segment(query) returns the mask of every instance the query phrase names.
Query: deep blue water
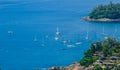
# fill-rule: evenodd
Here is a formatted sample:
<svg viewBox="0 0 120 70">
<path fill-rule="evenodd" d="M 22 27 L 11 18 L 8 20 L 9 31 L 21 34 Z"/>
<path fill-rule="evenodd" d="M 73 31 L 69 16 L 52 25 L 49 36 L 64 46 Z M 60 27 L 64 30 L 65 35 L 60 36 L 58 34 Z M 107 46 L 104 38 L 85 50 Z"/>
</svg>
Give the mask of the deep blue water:
<svg viewBox="0 0 120 70">
<path fill-rule="evenodd" d="M 85 0 L 56 0 L 40 0 L 42 1 L 36 0 L 0 0 L 0 67 L 4 70 L 32 70 L 38 68 L 47 68 L 53 66 L 63 66 L 68 65 L 74 62 L 74 61 L 78 61 L 84 56 L 83 52 L 89 48 L 90 44 L 90 43 L 104 39 L 104 38 L 101 34 L 103 31 L 103 26 L 104 28 L 104 32 L 109 35 L 107 36 L 113 37 L 113 35 L 117 38 L 119 38 L 120 34 L 120 24 L 118 23 L 103 23 L 87 22 L 79 19 L 82 18 L 80 17 L 87 16 L 92 9 L 96 6 L 100 4 L 108 4 L 110 0 L 91 0 L 93 1 Z M 56 27 L 59 27 L 59 30 L 61 34 L 59 36 L 59 40 L 57 41 L 54 40 L 56 29 Z M 66 46 L 61 42 L 64 41 L 69 41 Z M 87 30 L 88 32 L 89 40 L 86 40 L 85 38 L 87 34 Z M 83 43 L 80 45 L 76 45 L 75 43 L 79 41 Z M 76 47 L 71 48 L 67 47 L 67 45 L 73 45 Z M 36 37 L 38 41 L 34 43 L 34 37 Z M 120 0 L 113 0 L 113 2 L 120 2 Z M 13 33 L 9 35 L 8 31 L 13 31 Z M 117 31 L 115 34 L 115 29 L 117 29 Z M 48 38 L 45 37 L 48 36 Z M 41 45 L 44 44 L 44 46 Z"/>
</svg>

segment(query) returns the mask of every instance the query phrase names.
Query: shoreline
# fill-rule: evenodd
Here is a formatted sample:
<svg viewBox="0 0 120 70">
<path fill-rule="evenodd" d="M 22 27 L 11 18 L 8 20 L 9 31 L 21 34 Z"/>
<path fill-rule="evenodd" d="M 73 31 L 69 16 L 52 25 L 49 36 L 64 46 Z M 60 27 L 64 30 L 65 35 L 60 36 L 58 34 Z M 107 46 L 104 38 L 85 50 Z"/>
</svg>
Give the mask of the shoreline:
<svg viewBox="0 0 120 70">
<path fill-rule="evenodd" d="M 94 68 L 95 67 L 91 65 L 87 67 L 81 66 L 79 62 L 75 62 L 73 63 L 68 66 L 54 66 L 49 69 L 50 70 L 93 70 Z"/>
<path fill-rule="evenodd" d="M 98 67 L 95 67 L 99 65 L 100 67 L 99 68 L 100 70 L 105 69 L 108 67 L 109 69 L 110 67 L 110 70 L 114 67 L 115 67 L 114 65 L 118 66 L 115 68 L 118 68 L 120 65 L 119 63 L 114 63 L 119 60 L 120 60 L 119 51 L 118 53 L 114 52 L 113 51 L 115 50 L 111 50 L 112 49 L 116 47 L 114 46 L 118 46 L 117 42 L 118 44 L 119 42 L 114 38 L 110 38 L 96 42 L 92 44 L 91 43 L 92 47 L 90 48 L 91 50 L 90 49 L 91 52 L 89 52 L 89 49 L 86 54 L 88 55 L 85 55 L 85 60 L 82 61 L 82 63 L 78 62 L 75 61 L 75 62 L 67 66 L 54 66 L 49 69 L 52 70 L 93 70 L 97 68 Z M 104 50 L 102 49 L 105 48 L 104 45 L 108 45 L 107 46 L 111 45 L 111 49 L 108 47 L 107 49 L 108 49 L 108 48 L 112 51 L 112 53 L 106 53 L 105 54 L 106 50 Z M 92 63 L 90 63 L 91 60 L 88 59 L 91 59 L 92 56 L 92 61 Z M 96 50 L 101 48 L 99 47 L 102 47 L 101 50 Z M 94 47 L 98 47 L 96 49 L 92 48 Z M 98 59 L 94 58 L 93 57 L 98 57 Z M 95 52 L 92 52 L 93 50 Z M 87 62 L 87 66 L 86 64 Z M 108 50 L 107 50 L 108 51 L 110 50 Z"/>
<path fill-rule="evenodd" d="M 92 19 L 88 16 L 84 17 L 83 16 L 82 20 L 92 22 L 120 22 L 120 19 L 112 19 L 106 18 L 96 19 Z"/>
</svg>

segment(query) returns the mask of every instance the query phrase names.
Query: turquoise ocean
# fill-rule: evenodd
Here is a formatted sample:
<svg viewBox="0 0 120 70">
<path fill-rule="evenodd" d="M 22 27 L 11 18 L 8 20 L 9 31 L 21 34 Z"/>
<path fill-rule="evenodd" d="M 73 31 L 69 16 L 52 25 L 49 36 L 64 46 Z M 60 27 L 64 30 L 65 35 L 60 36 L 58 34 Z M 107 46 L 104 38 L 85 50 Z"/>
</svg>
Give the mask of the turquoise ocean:
<svg viewBox="0 0 120 70">
<path fill-rule="evenodd" d="M 0 0 L 0 67 L 4 70 L 33 70 L 37 68 L 48 68 L 54 66 L 66 66 L 71 64 L 76 61 L 80 62 L 80 60 L 84 55 L 84 50 L 85 52 L 89 48 L 91 43 L 96 41 L 100 41 L 106 37 L 102 35 L 103 31 L 107 36 L 112 37 L 116 37 L 119 42 L 120 36 L 120 24 L 118 23 L 110 23 L 92 22 L 88 22 L 81 20 L 82 17 L 87 16 L 94 7 L 100 4 L 107 4 L 111 1 L 109 0 Z M 112 0 L 114 4 L 115 3 L 119 2 L 120 4 L 120 0 Z M 59 33 L 60 31 L 60 34 L 55 34 L 57 29 Z M 55 40 L 55 37 L 59 38 L 57 39 L 59 40 Z M 90 37 L 87 40 L 86 37 Z"/>
</svg>

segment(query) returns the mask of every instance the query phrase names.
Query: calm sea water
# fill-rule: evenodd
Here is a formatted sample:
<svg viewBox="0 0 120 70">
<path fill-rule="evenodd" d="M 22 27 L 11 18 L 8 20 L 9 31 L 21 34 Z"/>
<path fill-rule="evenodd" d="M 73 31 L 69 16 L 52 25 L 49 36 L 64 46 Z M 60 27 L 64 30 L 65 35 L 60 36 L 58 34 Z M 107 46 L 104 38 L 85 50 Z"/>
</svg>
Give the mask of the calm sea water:
<svg viewBox="0 0 120 70">
<path fill-rule="evenodd" d="M 110 0 L 90 0 L 92 1 L 86 0 L 57 0 L 7 0 L 0 0 L 0 67 L 4 70 L 32 70 L 38 68 L 47 68 L 53 66 L 65 66 L 70 64 L 74 62 L 74 61 L 78 61 L 84 56 L 83 52 L 89 48 L 91 42 L 99 41 L 100 40 L 104 39 L 104 37 L 100 34 L 103 33 L 103 32 L 107 34 L 112 37 L 114 36 L 118 38 L 119 38 L 120 34 L 120 25 L 118 22 L 117 24 L 113 23 L 109 24 L 107 23 L 103 23 L 87 22 L 80 20 L 81 17 L 86 16 L 91 11 L 93 7 L 97 6 L 99 4 L 108 4 Z M 54 37 L 56 36 L 55 31 L 56 33 L 56 27 L 58 27 L 61 34 L 59 36 L 58 34 L 59 40 L 55 42 Z M 84 39 L 87 35 L 89 36 L 89 40 Z M 38 42 L 34 42 L 34 38 L 37 38 Z M 63 44 L 62 41 L 67 41 L 67 44 Z M 119 0 L 113 0 L 113 2 L 120 2 Z M 82 42 L 82 44 L 75 44 L 78 42 Z M 14 33 L 9 33 L 7 32 L 11 31 Z M 72 48 L 68 47 L 72 45 Z"/>
</svg>

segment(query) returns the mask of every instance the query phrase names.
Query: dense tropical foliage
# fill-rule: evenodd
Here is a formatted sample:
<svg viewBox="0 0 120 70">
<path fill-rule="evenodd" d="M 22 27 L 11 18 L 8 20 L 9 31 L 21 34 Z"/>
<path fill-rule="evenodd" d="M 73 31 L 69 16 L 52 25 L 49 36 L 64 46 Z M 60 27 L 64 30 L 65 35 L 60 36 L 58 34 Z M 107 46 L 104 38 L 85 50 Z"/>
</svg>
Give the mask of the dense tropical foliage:
<svg viewBox="0 0 120 70">
<path fill-rule="evenodd" d="M 101 66 L 97 64 L 97 65 L 94 66 L 94 70 L 102 70 Z"/>
<path fill-rule="evenodd" d="M 115 4 L 114 5 L 111 1 L 110 4 L 106 5 L 100 5 L 97 7 L 93 9 L 93 10 L 89 15 L 90 18 L 95 19 L 107 18 L 112 19 L 120 19 L 120 3 Z"/>
<path fill-rule="evenodd" d="M 99 60 L 104 62 L 107 61 L 105 62 L 112 65 L 110 66 L 106 66 L 106 68 L 102 69 L 103 70 L 108 70 L 115 69 L 120 70 L 120 42 L 117 42 L 115 38 L 108 38 L 108 39 L 97 42 L 91 44 L 90 49 L 87 50 L 84 54 L 85 56 L 81 59 L 80 64 L 83 66 L 87 67 L 94 64 L 97 60 Z M 101 69 L 103 67 L 98 66 L 100 65 L 95 65 L 94 68 L 94 70 L 101 70 Z M 103 65 L 105 64 L 103 63 L 102 63 Z M 104 57 L 104 61 L 103 59 Z"/>
</svg>

